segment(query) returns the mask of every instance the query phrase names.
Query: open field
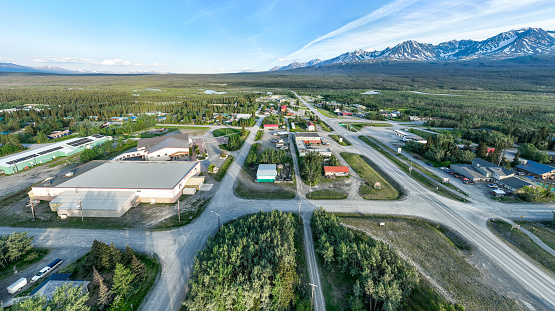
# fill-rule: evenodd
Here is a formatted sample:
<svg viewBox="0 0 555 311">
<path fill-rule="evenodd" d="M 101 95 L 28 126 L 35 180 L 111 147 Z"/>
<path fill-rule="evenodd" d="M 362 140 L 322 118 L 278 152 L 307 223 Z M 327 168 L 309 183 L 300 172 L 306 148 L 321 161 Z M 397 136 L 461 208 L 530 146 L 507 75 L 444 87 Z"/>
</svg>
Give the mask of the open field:
<svg viewBox="0 0 555 311">
<path fill-rule="evenodd" d="M 511 230 L 511 225 L 500 220 L 490 221 L 487 223 L 493 231 L 499 236 L 503 238 L 507 243 L 528 256 L 534 261 L 548 270 L 555 274 L 555 257 L 548 253 L 534 242 L 523 232 L 517 229 Z M 554 234 L 552 232 L 548 234 L 544 231 L 544 237 L 546 236 L 553 241 Z"/>
<path fill-rule="evenodd" d="M 352 144 L 345 138 L 344 137 L 340 143 L 339 139 L 339 136 L 334 134 L 330 134 L 329 137 L 330 137 L 340 144 L 340 145 L 345 146 L 349 146 Z"/>
<path fill-rule="evenodd" d="M 217 128 L 219 129 L 215 129 L 212 133 L 214 137 L 226 136 L 237 133 L 241 133 L 241 131 L 240 129 L 230 128 Z"/>
<path fill-rule="evenodd" d="M 337 190 L 316 190 L 306 194 L 306 198 L 317 200 L 331 200 L 346 199 L 348 195 L 345 191 Z"/>
<path fill-rule="evenodd" d="M 345 152 L 340 154 L 365 182 L 359 189 L 359 194 L 364 198 L 370 200 L 393 200 L 398 198 L 402 195 L 384 176 L 376 171 L 376 166 L 369 161 L 366 157 L 355 154 Z M 380 182 L 380 189 L 373 188 L 376 182 Z"/>
<path fill-rule="evenodd" d="M 450 300 L 460 303 L 468 310 L 520 310 L 519 306 L 514 303 L 511 299 L 502 297 L 495 292 L 495 284 L 488 284 L 482 275 L 483 271 L 478 270 L 471 263 L 474 257 L 473 248 L 455 233 L 450 231 L 446 228 L 420 220 L 394 217 L 359 217 L 347 215 L 339 215 L 342 223 L 359 229 L 393 246 L 402 256 L 416 266 L 423 279 L 434 284 L 434 291 L 445 296 Z M 425 305 L 414 310 L 427 310 Z M 385 222 L 385 226 L 379 226 L 379 222 Z"/>
</svg>

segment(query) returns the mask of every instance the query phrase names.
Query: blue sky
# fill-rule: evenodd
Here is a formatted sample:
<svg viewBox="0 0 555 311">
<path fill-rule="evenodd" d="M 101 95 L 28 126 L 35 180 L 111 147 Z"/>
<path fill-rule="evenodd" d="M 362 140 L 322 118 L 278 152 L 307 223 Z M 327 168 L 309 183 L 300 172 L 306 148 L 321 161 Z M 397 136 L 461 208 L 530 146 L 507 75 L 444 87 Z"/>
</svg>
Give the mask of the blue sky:
<svg viewBox="0 0 555 311">
<path fill-rule="evenodd" d="M 555 3 L 551 0 L 456 0 L 336 1 L 332 0 L 310 1 L 301 0 L 233 1 L 57 1 L 5 1 L 1 2 L 0 34 L 2 41 L 0 48 L 0 61 L 35 67 L 54 66 L 77 70 L 108 72 L 136 72 L 211 73 L 267 70 L 276 65 L 283 65 L 292 61 L 307 61 L 314 58 L 327 59 L 355 49 L 382 49 L 409 39 L 433 44 L 454 39 L 484 39 L 503 31 L 525 27 L 539 27 L 555 31 Z"/>
</svg>

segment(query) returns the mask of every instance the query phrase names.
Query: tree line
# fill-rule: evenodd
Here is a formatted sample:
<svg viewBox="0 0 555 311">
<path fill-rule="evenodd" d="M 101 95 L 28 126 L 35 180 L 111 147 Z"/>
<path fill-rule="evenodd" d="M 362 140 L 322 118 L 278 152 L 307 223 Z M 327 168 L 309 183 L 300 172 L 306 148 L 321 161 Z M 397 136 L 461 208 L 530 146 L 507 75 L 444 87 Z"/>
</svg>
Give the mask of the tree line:
<svg viewBox="0 0 555 311">
<path fill-rule="evenodd" d="M 349 294 L 346 310 L 400 310 L 404 299 L 408 297 L 418 281 L 418 277 L 413 267 L 409 265 L 400 257 L 384 242 L 374 240 L 359 232 L 353 231 L 342 226 L 338 218 L 334 215 L 326 212 L 321 208 L 315 211 L 311 224 L 315 240 L 315 250 L 323 260 L 325 269 L 333 271 L 337 269 L 342 273 L 347 274 L 356 281 Z"/>
<path fill-rule="evenodd" d="M 5 269 L 9 265 L 17 262 L 24 256 L 28 254 L 33 247 L 32 242 L 34 238 L 33 236 L 28 236 L 28 232 L 14 232 L 10 235 L 6 235 L 0 236 L 0 260 L 1 270 Z"/>
<path fill-rule="evenodd" d="M 300 226 L 291 214 L 274 210 L 268 213 L 258 213 L 238 219 L 221 227 L 215 237 L 207 242 L 205 249 L 196 256 L 189 292 L 184 303 L 186 310 L 292 310 L 310 310 L 310 300 L 302 289 L 298 273 L 298 258 L 300 250 L 295 247 L 295 236 L 299 234 Z"/>
</svg>

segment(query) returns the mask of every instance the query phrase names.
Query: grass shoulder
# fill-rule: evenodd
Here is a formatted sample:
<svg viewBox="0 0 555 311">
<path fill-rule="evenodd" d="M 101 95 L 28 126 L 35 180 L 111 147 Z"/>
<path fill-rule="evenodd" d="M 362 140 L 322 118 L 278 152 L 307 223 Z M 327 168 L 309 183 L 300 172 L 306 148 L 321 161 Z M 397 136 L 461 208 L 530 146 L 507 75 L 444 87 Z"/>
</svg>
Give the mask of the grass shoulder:
<svg viewBox="0 0 555 311">
<path fill-rule="evenodd" d="M 512 225 L 500 220 L 490 221 L 487 222 L 491 230 L 508 244 L 517 250 L 531 258 L 535 263 L 549 271 L 555 275 L 555 257 L 550 254 L 538 245 L 522 231 L 517 229 L 512 229 Z M 555 240 L 555 234 L 552 233 L 547 235 L 552 241 Z"/>
<path fill-rule="evenodd" d="M 314 200 L 338 200 L 345 199 L 349 196 L 348 195 L 345 191 L 339 190 L 316 190 L 306 194 L 306 198 Z"/>
<path fill-rule="evenodd" d="M 330 134 L 329 137 L 330 137 L 340 144 L 340 145 L 345 146 L 350 146 L 351 144 L 347 139 L 343 137 L 342 141 L 341 142 L 339 136 L 334 134 Z"/>
<path fill-rule="evenodd" d="M 360 186 L 359 193 L 364 199 L 371 200 L 394 200 L 400 198 L 402 195 L 402 190 L 400 190 L 400 186 L 391 179 L 385 174 L 372 162 L 366 157 L 356 154 L 344 152 L 340 154 L 364 181 L 364 183 Z"/>
</svg>

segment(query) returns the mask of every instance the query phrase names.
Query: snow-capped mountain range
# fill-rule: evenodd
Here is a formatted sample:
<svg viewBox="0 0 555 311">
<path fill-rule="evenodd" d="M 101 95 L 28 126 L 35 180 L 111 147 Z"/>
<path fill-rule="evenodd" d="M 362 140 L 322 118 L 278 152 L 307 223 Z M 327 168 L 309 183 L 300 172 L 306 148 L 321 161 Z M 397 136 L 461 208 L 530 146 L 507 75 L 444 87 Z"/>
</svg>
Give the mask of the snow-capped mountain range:
<svg viewBox="0 0 555 311">
<path fill-rule="evenodd" d="M 372 50 L 357 50 L 342 54 L 334 58 L 322 61 L 318 59 L 314 59 L 308 62 L 294 62 L 288 65 L 274 67 L 269 71 L 286 70 L 305 67 L 376 60 L 436 61 L 441 60 L 466 60 L 478 58 L 508 58 L 527 55 L 555 54 L 555 31 L 547 31 L 540 28 L 523 28 L 523 29 L 507 31 L 482 41 L 466 40 L 453 40 L 435 45 L 417 42 L 412 40 L 407 41 L 380 51 Z"/>
</svg>

